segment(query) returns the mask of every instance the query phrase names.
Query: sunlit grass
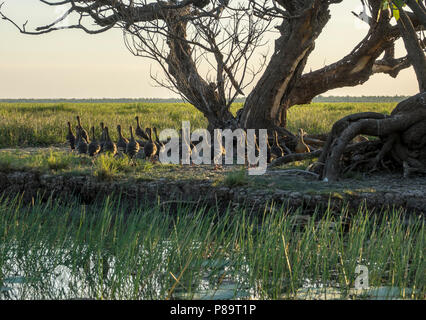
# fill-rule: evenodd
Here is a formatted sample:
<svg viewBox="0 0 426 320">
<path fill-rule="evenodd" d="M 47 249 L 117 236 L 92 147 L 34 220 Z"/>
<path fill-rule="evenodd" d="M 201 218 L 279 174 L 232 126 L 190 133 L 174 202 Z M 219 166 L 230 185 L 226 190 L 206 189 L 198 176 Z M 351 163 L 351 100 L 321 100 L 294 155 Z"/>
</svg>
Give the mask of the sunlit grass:
<svg viewBox="0 0 426 320">
<path fill-rule="evenodd" d="M 61 173 L 66 171 L 75 170 L 80 170 L 90 165 L 91 161 L 88 157 L 81 157 L 69 152 L 57 151 L 50 149 L 41 151 L 32 153 L 24 150 L 2 151 L 0 153 L 0 171 L 3 172 L 35 170 L 41 172 Z"/>
<path fill-rule="evenodd" d="M 91 126 L 95 126 L 98 138 L 100 134 L 99 122 L 103 121 L 109 127 L 112 139 L 117 140 L 116 124 L 122 124 L 124 136 L 129 136 L 128 127 L 131 124 L 135 125 L 135 115 L 140 116 L 143 127 L 154 126 L 160 130 L 168 128 L 180 129 L 183 121 L 190 121 L 192 130 L 207 127 L 207 122 L 203 115 L 192 106 L 184 103 L 83 103 L 79 104 L 67 103 L 59 104 L 51 103 L 41 104 L 19 103 L 0 103 L 0 148 L 22 146 L 48 146 L 64 143 L 67 132 L 66 122 L 76 123 L 75 117 L 78 113 L 82 118 L 84 127 L 88 130 Z M 396 103 L 312 103 L 314 104 L 293 107 L 289 110 L 288 127 L 291 131 L 296 132 L 298 128 L 304 128 L 309 134 L 328 132 L 334 122 L 347 114 L 366 111 L 372 111 L 388 113 L 395 107 Z M 235 103 L 230 110 L 235 114 L 238 109 L 242 107 L 242 103 Z"/>
<path fill-rule="evenodd" d="M 166 205 L 148 206 L 108 198 L 102 203 L 86 206 L 77 203 L 41 202 L 36 199 L 30 207 L 24 206 L 18 196 L 13 199 L 0 199 L 0 299 L 16 298 L 42 299 L 89 298 L 101 299 L 238 298 L 282 299 L 327 297 L 350 298 L 372 298 L 371 291 L 361 293 L 354 290 L 357 264 L 365 265 L 369 272 L 369 285 L 371 289 L 393 288 L 392 298 L 425 299 L 424 220 L 412 216 L 406 224 L 402 212 L 397 211 L 371 212 L 361 207 L 352 218 L 345 209 L 337 213 L 319 211 L 311 218 L 306 218 L 299 209 L 289 211 L 284 208 L 266 207 L 264 213 L 255 214 L 243 208 L 233 211 L 220 212 L 182 204 L 173 210 Z"/>
<path fill-rule="evenodd" d="M 363 112 L 375 112 L 389 114 L 397 104 L 395 103 L 311 103 L 313 104 L 296 106 L 289 109 L 288 122 L 288 126 L 291 131 L 296 132 L 298 128 L 302 128 L 310 134 L 324 133 L 328 132 L 336 121 L 349 114 Z"/>
<path fill-rule="evenodd" d="M 243 169 L 243 170 L 234 171 L 227 174 L 223 179 L 223 184 L 229 187 L 235 187 L 247 185 L 249 181 L 247 174 L 247 170 Z"/>
</svg>

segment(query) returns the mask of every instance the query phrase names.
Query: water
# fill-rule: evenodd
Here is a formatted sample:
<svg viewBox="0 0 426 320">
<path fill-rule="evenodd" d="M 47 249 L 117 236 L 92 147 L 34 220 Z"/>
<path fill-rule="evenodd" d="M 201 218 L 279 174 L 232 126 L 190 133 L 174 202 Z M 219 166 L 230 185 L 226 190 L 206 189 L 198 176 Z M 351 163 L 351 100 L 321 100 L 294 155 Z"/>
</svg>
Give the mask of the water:
<svg viewBox="0 0 426 320">
<path fill-rule="evenodd" d="M 34 299 L 173 299 L 219 300 L 240 299 L 259 299 L 259 288 L 250 287 L 247 280 L 250 269 L 248 264 L 244 263 L 237 268 L 228 260 L 207 259 L 201 262 L 199 281 L 194 281 L 193 287 L 186 287 L 180 281 L 181 275 L 173 273 L 160 266 L 156 272 L 147 278 L 142 276 L 144 270 L 125 273 L 120 269 L 119 262 L 113 257 L 109 257 L 100 263 L 99 256 L 93 255 L 87 248 L 83 248 L 82 252 L 86 251 L 89 258 L 85 264 L 72 264 L 66 265 L 59 263 L 70 258 L 72 254 L 71 250 L 30 250 L 24 256 L 17 246 L 7 251 L 15 253 L 2 264 L 8 268 L 2 271 L 3 276 L 0 280 L 0 299 L 9 300 Z M 303 286 L 297 288 L 293 294 L 282 294 L 282 299 L 322 300 L 329 299 L 405 299 L 409 298 L 414 291 L 410 288 L 386 287 L 374 287 L 362 290 L 353 288 L 348 291 L 334 283 L 325 284 L 305 278 Z M 167 259 L 168 249 L 166 245 L 162 258 Z M 148 250 L 141 250 L 140 255 L 145 256 L 149 255 Z M 165 287 L 164 283 L 172 283 L 170 287 Z M 36 261 L 31 258 L 35 256 L 39 257 Z M 187 269 L 192 269 L 190 264 Z"/>
</svg>

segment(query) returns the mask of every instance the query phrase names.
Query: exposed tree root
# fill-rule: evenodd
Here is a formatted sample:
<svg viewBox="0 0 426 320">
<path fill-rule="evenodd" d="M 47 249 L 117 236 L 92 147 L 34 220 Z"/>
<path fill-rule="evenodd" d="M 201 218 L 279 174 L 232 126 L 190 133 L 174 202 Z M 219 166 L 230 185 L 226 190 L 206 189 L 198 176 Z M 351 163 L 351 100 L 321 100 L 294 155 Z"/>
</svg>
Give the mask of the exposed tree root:
<svg viewBox="0 0 426 320">
<path fill-rule="evenodd" d="M 294 153 L 286 155 L 275 160 L 268 166 L 270 167 L 274 167 L 285 164 L 297 161 L 316 158 L 321 155 L 322 150 L 318 150 L 308 153 Z"/>
<path fill-rule="evenodd" d="M 348 172 L 361 166 L 370 172 L 382 169 L 394 170 L 399 164 L 399 169 L 404 165 L 405 176 L 414 172 L 422 172 L 426 170 L 426 93 L 424 92 L 404 101 L 397 105 L 390 116 L 376 113 L 361 113 L 350 115 L 336 122 L 318 160 L 323 166 L 315 169 L 322 179 L 326 181 L 336 181 L 342 172 Z M 379 137 L 380 140 L 348 146 L 355 137 L 362 134 Z"/>
</svg>

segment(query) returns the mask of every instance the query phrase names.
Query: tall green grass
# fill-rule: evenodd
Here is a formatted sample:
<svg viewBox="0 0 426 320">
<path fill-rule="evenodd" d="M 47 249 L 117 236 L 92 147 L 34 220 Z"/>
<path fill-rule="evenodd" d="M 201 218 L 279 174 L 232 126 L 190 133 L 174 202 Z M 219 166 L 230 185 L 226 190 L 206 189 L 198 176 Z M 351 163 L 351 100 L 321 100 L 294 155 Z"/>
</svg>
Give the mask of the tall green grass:
<svg viewBox="0 0 426 320">
<path fill-rule="evenodd" d="M 360 207 L 357 214 L 351 218 L 345 210 L 336 215 L 331 212 L 316 212 L 312 219 L 307 219 L 299 210 L 289 211 L 283 208 L 266 207 L 263 214 L 254 214 L 244 208 L 220 213 L 215 210 L 181 204 L 170 206 L 163 204 L 153 207 L 112 199 L 90 206 L 54 201 L 43 203 L 36 199 L 32 205 L 24 206 L 18 196 L 12 199 L 1 198 L 0 203 L 0 299 L 48 299 L 83 298 L 108 299 L 202 299 L 259 298 L 263 299 L 338 298 L 372 298 L 373 292 L 392 293 L 391 297 L 425 299 L 424 261 L 425 231 L 424 220 L 413 217 L 405 224 L 401 212 L 387 211 L 376 214 Z M 368 267 L 370 291 L 359 292 L 354 290 L 355 268 L 359 263 Z"/>
<path fill-rule="evenodd" d="M 110 133 L 113 139 L 117 140 L 116 125 L 122 124 L 124 135 L 128 136 L 128 126 L 135 123 L 134 117 L 139 114 L 143 127 L 154 126 L 161 130 L 167 128 L 181 129 L 183 120 L 190 121 L 192 129 L 207 127 L 207 121 L 199 111 L 189 104 L 177 103 L 69 103 L 58 104 L 52 103 L 41 104 L 19 103 L 0 103 L 0 148 L 23 146 L 47 146 L 64 143 L 67 132 L 66 121 L 76 122 L 75 118 L 78 113 L 82 117 L 83 125 L 87 130 L 94 124 L 98 138 L 100 133 L 99 124 L 102 121 L 110 127 Z M 288 126 L 290 130 L 295 131 L 302 126 L 308 133 L 321 133 L 328 132 L 335 121 L 348 114 L 365 111 L 372 111 L 388 113 L 395 107 L 396 103 L 315 103 L 310 105 L 297 106 L 290 108 Z M 237 103 L 232 106 L 232 111 L 234 115 L 238 109 L 242 107 L 242 103 Z"/>
</svg>

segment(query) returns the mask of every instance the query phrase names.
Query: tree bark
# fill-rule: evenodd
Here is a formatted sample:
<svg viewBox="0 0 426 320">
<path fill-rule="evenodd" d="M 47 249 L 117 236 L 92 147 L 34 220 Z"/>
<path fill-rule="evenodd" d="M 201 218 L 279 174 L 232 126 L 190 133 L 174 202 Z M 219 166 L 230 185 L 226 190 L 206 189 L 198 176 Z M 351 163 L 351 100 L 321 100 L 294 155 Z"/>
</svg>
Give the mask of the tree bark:
<svg viewBox="0 0 426 320">
<path fill-rule="evenodd" d="M 424 27 L 426 27 L 426 11 L 424 6 L 421 0 L 419 3 L 414 0 L 406 0 L 406 3 L 407 5 L 413 12 L 418 18 L 423 26 Z"/>
<path fill-rule="evenodd" d="M 284 32 L 276 42 L 275 53 L 258 84 L 247 99 L 240 120 L 241 127 L 268 128 L 285 127 L 287 123 L 287 110 L 294 105 L 310 103 L 314 97 L 333 89 L 348 86 L 354 86 L 364 83 L 375 73 L 386 73 L 395 78 L 402 69 L 408 68 L 410 64 L 407 57 L 395 59 L 393 47 L 395 42 L 401 35 L 400 30 L 389 23 L 389 18 L 383 15 L 377 23 L 377 16 L 380 6 L 380 1 L 371 1 L 373 17 L 370 21 L 371 25 L 368 35 L 347 56 L 337 62 L 315 71 L 301 75 L 308 57 L 314 47 L 314 41 L 329 19 L 328 4 L 322 4 L 321 8 L 313 6 L 295 18 L 284 22 L 280 29 L 287 30 L 290 34 Z M 382 60 L 377 60 L 383 52 L 387 52 Z M 416 19 L 415 24 L 417 29 L 419 23 Z"/>
<path fill-rule="evenodd" d="M 341 167 L 342 158 L 347 146 L 354 137 L 360 134 L 365 134 L 380 137 L 381 141 L 381 149 L 374 153 L 374 158 L 369 160 L 366 156 L 363 162 L 367 162 L 375 168 L 379 162 L 383 159 L 386 154 L 390 153 L 396 162 L 404 165 L 404 169 L 407 167 L 413 167 L 420 170 L 426 169 L 426 93 L 423 92 L 399 103 L 389 116 L 372 113 L 361 113 L 348 116 L 338 121 L 334 124 L 333 129 L 318 161 L 323 167 L 320 178 L 330 182 L 339 179 L 342 170 Z"/>
<path fill-rule="evenodd" d="M 205 81 L 198 72 L 197 67 L 192 57 L 190 45 L 181 39 L 186 39 L 186 33 L 187 23 L 178 16 L 186 14 L 187 8 L 170 12 L 168 17 L 165 20 L 168 26 L 170 37 L 167 42 L 170 50 L 167 60 L 169 74 L 174 78 L 174 82 L 176 87 L 189 102 L 196 108 L 201 111 L 208 121 L 208 130 L 212 131 L 216 128 L 225 128 L 235 119 L 229 109 L 216 92 L 216 88 Z"/>
<path fill-rule="evenodd" d="M 290 12 L 291 18 L 285 18 L 282 24 L 278 28 L 281 34 L 275 43 L 275 51 L 263 75 L 247 99 L 242 112 L 240 120 L 240 126 L 244 128 L 254 128 L 256 129 L 282 127 L 286 125 L 286 111 L 289 106 L 285 102 L 296 82 L 302 73 L 307 61 L 309 55 L 314 48 L 314 42 L 322 31 L 323 28 L 330 18 L 328 7 L 329 3 L 325 1 L 317 0 L 305 1 L 302 7 Z"/>
<path fill-rule="evenodd" d="M 417 78 L 419 86 L 420 92 L 426 91 L 426 58 L 423 50 L 420 45 L 416 32 L 411 21 L 405 11 L 401 8 L 399 8 L 400 15 L 400 19 L 398 21 L 398 26 L 401 32 L 402 36 L 408 55 L 408 57 L 415 71 Z"/>
</svg>

